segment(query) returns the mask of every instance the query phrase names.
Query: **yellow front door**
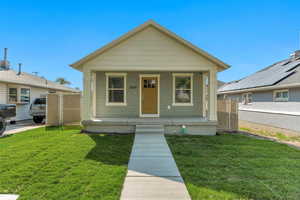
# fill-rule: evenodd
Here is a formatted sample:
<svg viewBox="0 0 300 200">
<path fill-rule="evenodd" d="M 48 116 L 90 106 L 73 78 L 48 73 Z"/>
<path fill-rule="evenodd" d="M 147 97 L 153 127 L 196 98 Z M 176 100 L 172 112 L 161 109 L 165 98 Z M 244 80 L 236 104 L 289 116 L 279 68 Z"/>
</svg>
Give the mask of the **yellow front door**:
<svg viewBox="0 0 300 200">
<path fill-rule="evenodd" d="M 141 102 L 142 104 L 141 109 L 142 107 L 142 114 L 158 114 L 158 97 L 158 81 L 157 77 L 143 77 L 141 82 L 142 92 L 141 96 L 142 100 Z"/>
</svg>

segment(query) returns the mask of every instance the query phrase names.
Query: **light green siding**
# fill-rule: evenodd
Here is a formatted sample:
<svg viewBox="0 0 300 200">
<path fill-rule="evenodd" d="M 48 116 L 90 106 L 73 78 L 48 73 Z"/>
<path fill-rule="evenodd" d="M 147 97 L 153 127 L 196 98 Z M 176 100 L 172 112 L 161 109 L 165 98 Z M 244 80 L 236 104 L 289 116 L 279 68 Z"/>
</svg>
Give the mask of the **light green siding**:
<svg viewBox="0 0 300 200">
<path fill-rule="evenodd" d="M 140 109 L 139 100 L 140 96 L 139 91 L 139 74 L 148 74 L 145 72 L 127 72 L 127 106 L 106 106 L 106 81 L 105 72 L 96 72 L 96 117 L 139 117 L 139 107 Z M 173 79 L 172 72 L 161 72 L 156 74 L 160 74 L 160 117 L 193 117 L 202 116 L 202 90 L 203 92 L 202 83 L 202 74 L 199 72 L 195 72 L 193 78 L 193 106 L 172 106 L 173 96 Z M 171 107 L 168 110 L 168 104 Z M 149 74 L 153 74 L 155 73 L 147 73 Z"/>
</svg>

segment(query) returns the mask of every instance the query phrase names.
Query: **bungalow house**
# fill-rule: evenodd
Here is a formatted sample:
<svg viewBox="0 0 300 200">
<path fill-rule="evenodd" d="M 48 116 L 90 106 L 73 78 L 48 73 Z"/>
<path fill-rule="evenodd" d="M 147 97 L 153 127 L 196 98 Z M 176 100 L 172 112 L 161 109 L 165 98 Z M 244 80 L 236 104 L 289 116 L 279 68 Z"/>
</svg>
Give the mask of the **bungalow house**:
<svg viewBox="0 0 300 200">
<path fill-rule="evenodd" d="M 300 50 L 293 53 L 289 58 L 275 63 L 255 73 L 240 80 L 228 83 L 219 88 L 218 93 L 218 99 L 234 99 L 240 102 L 239 105 L 239 119 L 262 124 L 267 124 L 272 126 L 289 129 L 296 131 L 300 131 L 300 54 Z"/>
<path fill-rule="evenodd" d="M 11 120 L 17 121 L 21 120 L 32 119 L 32 116 L 29 115 L 29 111 L 31 103 L 37 98 L 45 96 L 49 93 L 62 92 L 79 92 L 79 91 L 69 87 L 64 86 L 59 84 L 45 79 L 36 75 L 31 74 L 24 72 L 22 72 L 20 66 L 18 71 L 9 68 L 9 63 L 6 58 L 6 49 L 5 51 L 4 60 L 0 61 L 0 104 L 16 104 L 16 117 Z"/>
<path fill-rule="evenodd" d="M 71 65 L 74 68 L 82 72 L 84 81 L 83 94 L 82 123 L 86 132 L 114 132 L 125 133 L 134 132 L 137 125 L 157 125 L 163 127 L 166 133 L 178 133 L 182 131 L 192 134 L 214 135 L 216 133 L 217 117 L 216 95 L 217 89 L 217 72 L 227 69 L 228 65 L 173 33 L 165 28 L 150 20 Z M 205 105 L 206 82 L 208 82 L 208 109 L 206 117 Z"/>
</svg>

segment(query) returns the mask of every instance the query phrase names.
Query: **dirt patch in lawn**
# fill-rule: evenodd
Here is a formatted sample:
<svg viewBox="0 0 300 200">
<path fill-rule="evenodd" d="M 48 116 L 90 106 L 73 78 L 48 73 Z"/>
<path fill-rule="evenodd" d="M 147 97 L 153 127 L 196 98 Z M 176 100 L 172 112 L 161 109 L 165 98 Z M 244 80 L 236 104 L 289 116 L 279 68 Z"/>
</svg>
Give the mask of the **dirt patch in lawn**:
<svg viewBox="0 0 300 200">
<path fill-rule="evenodd" d="M 257 136 L 261 139 L 269 139 L 283 143 L 294 146 L 300 148 L 300 133 L 298 132 L 266 125 L 240 120 L 239 123 L 239 129 L 240 133 L 252 136 Z"/>
</svg>

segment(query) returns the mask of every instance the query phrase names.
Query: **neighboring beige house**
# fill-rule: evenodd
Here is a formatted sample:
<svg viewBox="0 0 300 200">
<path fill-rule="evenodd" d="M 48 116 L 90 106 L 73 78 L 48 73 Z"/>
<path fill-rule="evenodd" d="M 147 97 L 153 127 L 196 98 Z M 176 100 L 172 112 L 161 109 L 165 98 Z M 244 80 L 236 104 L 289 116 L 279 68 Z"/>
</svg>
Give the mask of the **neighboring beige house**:
<svg viewBox="0 0 300 200">
<path fill-rule="evenodd" d="M 31 103 L 37 98 L 44 96 L 49 93 L 60 92 L 79 92 L 79 91 L 69 87 L 64 86 L 59 84 L 45 79 L 38 76 L 21 71 L 17 72 L 9 68 L 9 64 L 7 60 L 5 54 L 4 60 L 0 61 L 0 104 L 16 104 L 16 117 L 12 119 L 17 121 L 21 120 L 32 119 L 32 116 L 29 115 L 29 111 Z"/>
<path fill-rule="evenodd" d="M 192 134 L 215 135 L 217 123 L 217 72 L 227 69 L 228 65 L 178 36 L 165 28 L 150 20 L 110 43 L 71 65 L 74 68 L 82 72 L 84 79 L 82 121 L 85 130 L 91 132 L 114 132 L 125 133 L 134 132 L 136 125 L 142 124 L 147 125 L 156 124 L 163 125 L 166 133 L 173 133 L 186 132 Z M 206 81 L 208 84 L 208 112 L 205 108 Z"/>
</svg>

